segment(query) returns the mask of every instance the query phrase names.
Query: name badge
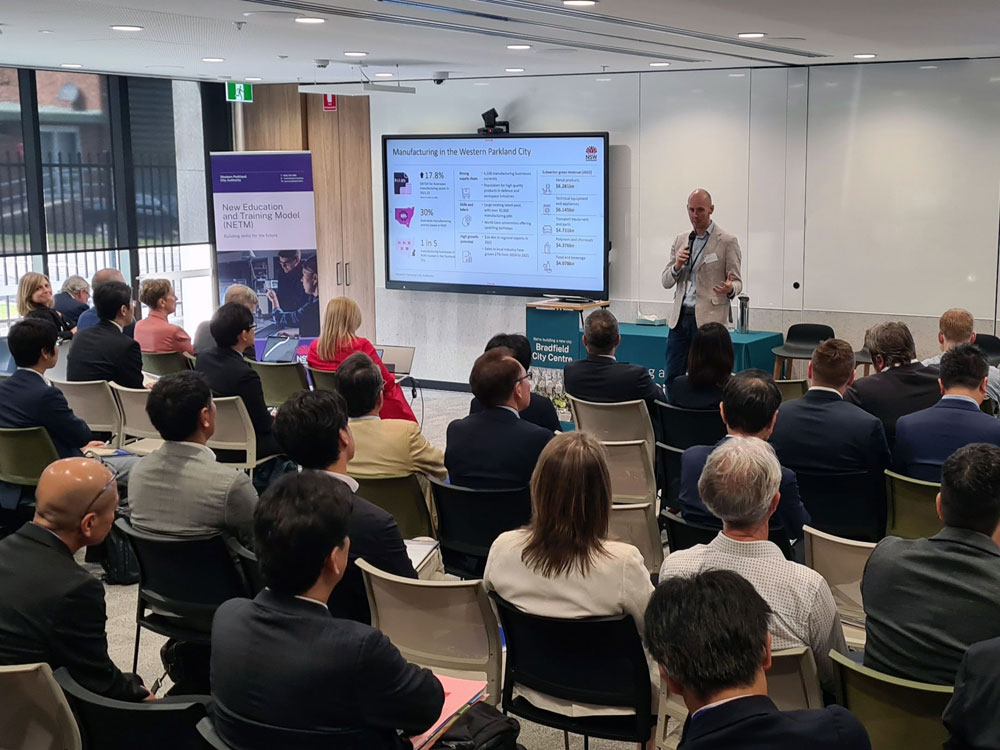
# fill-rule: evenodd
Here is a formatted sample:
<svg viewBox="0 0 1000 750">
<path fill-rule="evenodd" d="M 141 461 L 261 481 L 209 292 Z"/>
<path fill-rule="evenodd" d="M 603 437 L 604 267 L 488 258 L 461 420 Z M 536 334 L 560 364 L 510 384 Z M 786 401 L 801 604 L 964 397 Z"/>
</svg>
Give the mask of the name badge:
<svg viewBox="0 0 1000 750">
<path fill-rule="evenodd" d="M 717 253 L 712 253 L 705 257 L 703 262 L 707 264 L 708 263 L 717 262 L 719 259 Z"/>
</svg>

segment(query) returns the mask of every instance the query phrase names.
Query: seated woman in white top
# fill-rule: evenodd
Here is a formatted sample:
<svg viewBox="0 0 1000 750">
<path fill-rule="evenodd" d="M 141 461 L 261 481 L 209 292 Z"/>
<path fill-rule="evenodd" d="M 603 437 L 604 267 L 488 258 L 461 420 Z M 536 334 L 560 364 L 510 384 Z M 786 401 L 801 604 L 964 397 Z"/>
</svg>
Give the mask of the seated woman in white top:
<svg viewBox="0 0 1000 750">
<path fill-rule="evenodd" d="M 530 526 L 501 534 L 491 546 L 484 574 L 484 585 L 526 613 L 567 619 L 630 613 L 642 635 L 644 612 L 654 589 L 640 553 L 633 545 L 608 539 L 612 492 L 604 450 L 597 438 L 579 431 L 557 435 L 542 451 L 531 479 L 532 517 Z M 628 714 L 630 710 L 572 704 L 524 688 L 518 692 L 538 708 L 574 716 Z M 656 708 L 658 669 L 651 663 L 650 675 Z"/>
</svg>

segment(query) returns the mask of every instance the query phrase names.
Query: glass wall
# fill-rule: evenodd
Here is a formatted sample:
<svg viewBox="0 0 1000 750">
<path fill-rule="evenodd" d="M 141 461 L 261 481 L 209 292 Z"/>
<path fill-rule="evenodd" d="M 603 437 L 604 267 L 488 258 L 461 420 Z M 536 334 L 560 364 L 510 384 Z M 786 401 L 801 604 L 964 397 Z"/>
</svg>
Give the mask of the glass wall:
<svg viewBox="0 0 1000 750">
<path fill-rule="evenodd" d="M 22 131 L 19 82 L 16 69 L 0 68 L 0 254 L 29 253 L 29 237 L 27 191 L 25 177 L 24 145 Z"/>
</svg>

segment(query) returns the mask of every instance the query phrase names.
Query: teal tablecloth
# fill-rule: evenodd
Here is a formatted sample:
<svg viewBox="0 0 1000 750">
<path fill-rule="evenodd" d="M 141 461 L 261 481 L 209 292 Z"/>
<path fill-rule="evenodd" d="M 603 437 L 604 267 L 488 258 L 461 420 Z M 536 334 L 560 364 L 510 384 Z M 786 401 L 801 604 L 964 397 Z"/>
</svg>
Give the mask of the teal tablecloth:
<svg viewBox="0 0 1000 750">
<path fill-rule="evenodd" d="M 653 372 L 654 380 L 661 385 L 664 381 L 668 331 L 668 326 L 645 326 L 629 323 L 621 323 L 619 327 L 622 340 L 616 354 L 619 361 L 642 365 Z M 735 356 L 734 371 L 740 371 L 752 368 L 759 368 L 769 373 L 773 371 L 775 357 L 770 350 L 783 344 L 783 336 L 780 332 L 752 331 L 745 333 L 731 332 Z"/>
</svg>

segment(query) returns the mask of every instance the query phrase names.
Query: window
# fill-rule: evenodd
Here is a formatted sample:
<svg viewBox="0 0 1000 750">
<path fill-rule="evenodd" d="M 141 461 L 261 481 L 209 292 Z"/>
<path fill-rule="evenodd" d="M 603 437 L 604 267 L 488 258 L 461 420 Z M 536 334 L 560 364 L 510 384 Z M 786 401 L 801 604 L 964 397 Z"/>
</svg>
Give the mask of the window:
<svg viewBox="0 0 1000 750">
<path fill-rule="evenodd" d="M 0 68 L 0 255 L 29 252 L 28 210 L 23 137 L 22 132 L 19 83 L 16 69 Z"/>
</svg>

